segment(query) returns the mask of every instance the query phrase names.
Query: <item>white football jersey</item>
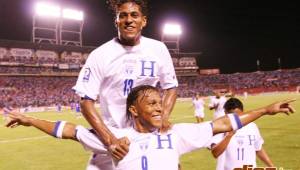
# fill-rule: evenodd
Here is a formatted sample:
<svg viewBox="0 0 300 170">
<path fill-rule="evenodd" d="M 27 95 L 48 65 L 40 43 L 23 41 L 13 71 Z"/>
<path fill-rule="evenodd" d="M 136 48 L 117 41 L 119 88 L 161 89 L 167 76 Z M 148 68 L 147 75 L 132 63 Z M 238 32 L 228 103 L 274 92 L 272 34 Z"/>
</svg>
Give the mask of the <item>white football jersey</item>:
<svg viewBox="0 0 300 170">
<path fill-rule="evenodd" d="M 220 161 L 218 157 L 217 170 L 231 170 L 235 168 L 240 168 L 244 166 L 242 165 L 253 165 L 253 167 L 256 167 L 256 151 L 262 150 L 261 149 L 264 142 L 264 141 L 260 134 L 259 130 L 255 123 L 252 122 L 237 131 L 232 137 L 226 149 L 220 156 Z M 218 141 L 214 139 L 214 143 L 218 143 L 221 142 L 222 138 L 217 137 Z"/>
<path fill-rule="evenodd" d="M 193 104 L 195 108 L 195 110 L 205 111 L 204 110 L 204 100 L 202 99 L 197 99 L 199 100 L 195 99 L 193 100 Z"/>
<path fill-rule="evenodd" d="M 167 133 L 161 134 L 157 132 L 149 133 L 140 133 L 131 128 L 122 129 L 110 128 L 110 129 L 118 138 L 127 136 L 131 142 L 128 154 L 120 161 L 114 163 L 117 170 L 156 170 L 160 169 L 171 170 L 178 170 L 179 157 L 183 154 L 204 147 L 208 147 L 213 134 L 212 127 L 210 122 L 204 122 L 206 123 L 194 124 L 190 123 L 180 124 L 175 124 Z M 91 151 L 96 154 L 102 154 L 107 151 L 104 146 L 98 138 L 91 132 L 87 129 L 81 126 L 77 126 L 77 130 L 76 137 L 78 140 L 86 149 Z"/>
<path fill-rule="evenodd" d="M 225 112 L 223 107 L 227 100 L 226 97 L 222 96 L 219 98 L 217 98 L 215 96 L 211 97 L 211 98 L 209 106 L 211 107 L 216 106 L 218 107 L 216 108 L 213 116 L 213 119 L 215 119 L 225 115 Z"/>
<path fill-rule="evenodd" d="M 129 126 L 126 122 L 126 100 L 127 96 L 133 87 L 141 85 L 149 85 L 156 86 L 159 81 L 163 89 L 173 88 L 178 86 L 177 80 L 172 60 L 168 50 L 162 42 L 144 37 L 141 37 L 139 45 L 133 46 L 125 46 L 120 44 L 116 38 L 104 44 L 93 51 L 89 56 L 79 75 L 76 85 L 72 88 L 82 97 L 88 97 L 95 100 L 99 97 L 100 103 L 101 114 L 104 121 L 107 125 L 123 128 Z"/>
<path fill-rule="evenodd" d="M 204 103 L 205 103 L 203 99 L 199 98 L 201 99 L 196 100 L 198 99 L 195 99 L 192 101 L 195 109 L 195 115 L 204 114 Z"/>
<path fill-rule="evenodd" d="M 217 161 L 216 170 L 224 170 L 225 158 L 225 150 L 223 153 L 218 156 Z M 212 148 L 213 143 L 214 145 L 219 143 L 219 142 L 223 140 L 225 133 L 221 133 L 214 135 L 211 140 L 211 145 L 207 148 L 211 150 Z"/>
</svg>

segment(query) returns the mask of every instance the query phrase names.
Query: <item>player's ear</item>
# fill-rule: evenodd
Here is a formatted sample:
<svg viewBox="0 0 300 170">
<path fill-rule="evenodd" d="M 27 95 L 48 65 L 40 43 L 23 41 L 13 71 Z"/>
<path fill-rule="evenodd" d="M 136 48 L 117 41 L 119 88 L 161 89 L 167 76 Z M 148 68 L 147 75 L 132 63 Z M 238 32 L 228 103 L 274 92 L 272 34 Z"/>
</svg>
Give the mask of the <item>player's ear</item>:
<svg viewBox="0 0 300 170">
<path fill-rule="evenodd" d="M 138 113 L 136 107 L 133 105 L 132 104 L 129 108 L 129 110 L 131 113 L 133 117 L 137 117 L 138 115 Z"/>
<path fill-rule="evenodd" d="M 147 18 L 148 17 L 144 16 L 142 18 L 142 28 L 144 28 L 147 24 Z"/>
<path fill-rule="evenodd" d="M 116 28 L 118 28 L 117 19 L 115 16 L 114 24 Z"/>
</svg>

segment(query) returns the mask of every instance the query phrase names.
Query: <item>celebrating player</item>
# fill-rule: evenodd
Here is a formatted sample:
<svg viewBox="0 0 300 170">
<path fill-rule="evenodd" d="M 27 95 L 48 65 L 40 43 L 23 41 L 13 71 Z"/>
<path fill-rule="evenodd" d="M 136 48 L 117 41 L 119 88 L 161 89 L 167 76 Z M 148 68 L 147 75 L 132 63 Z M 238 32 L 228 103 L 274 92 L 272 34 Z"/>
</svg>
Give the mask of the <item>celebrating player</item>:
<svg viewBox="0 0 300 170">
<path fill-rule="evenodd" d="M 215 96 L 212 97 L 210 102 L 209 105 L 209 109 L 211 110 L 215 110 L 214 114 L 213 115 L 213 119 L 215 119 L 224 115 L 225 114 L 224 109 L 223 107 L 226 101 L 226 97 L 222 95 L 221 96 L 221 92 L 216 90 L 214 93 L 215 93 Z"/>
<path fill-rule="evenodd" d="M 261 136 L 258 128 L 254 122 L 253 122 L 236 131 L 229 132 L 226 134 L 220 134 L 216 135 L 213 139 L 212 146 L 212 153 L 214 157 L 218 159 L 217 164 L 217 170 L 231 170 L 235 168 L 243 167 L 243 165 L 251 165 L 256 168 L 256 155 L 269 167 L 274 166 L 271 160 L 261 145 L 265 142 Z M 225 112 L 227 114 L 233 113 L 233 112 L 241 115 L 243 111 L 243 104 L 239 99 L 235 98 L 231 98 L 227 100 L 224 106 Z"/>
<path fill-rule="evenodd" d="M 128 137 L 131 143 L 129 153 L 121 160 L 115 160 L 114 164 L 117 170 L 138 170 L 142 169 L 153 170 L 161 169 L 174 170 L 178 170 L 178 162 L 180 155 L 207 146 L 214 134 L 235 130 L 239 129 L 262 116 L 267 115 L 274 115 L 281 112 L 288 114 L 294 112 L 293 108 L 288 104 L 294 100 L 289 100 L 275 103 L 268 106 L 239 115 L 235 113 L 224 116 L 210 122 L 196 124 L 192 123 L 175 124 L 167 132 L 161 132 L 163 121 L 163 108 L 161 96 L 157 88 L 146 85 L 134 87 L 128 96 L 127 101 L 127 120 L 133 123 L 131 127 L 122 129 L 111 127 L 109 128 L 117 138 Z M 43 131 L 48 134 L 59 138 L 72 139 L 78 141 L 87 149 L 92 151 L 97 154 L 107 152 L 107 148 L 92 131 L 81 126 L 77 126 L 73 124 L 62 121 L 52 122 L 29 117 L 16 112 L 10 112 L 11 121 L 6 126 L 13 127 L 20 125 L 29 126 L 33 126 Z M 119 152 L 118 148 L 114 147 L 110 151 L 115 154 Z M 114 156 L 121 158 L 122 154 Z"/>
<path fill-rule="evenodd" d="M 133 87 L 145 84 L 155 86 L 160 82 L 160 86 L 164 89 L 163 104 L 163 126 L 167 130 L 169 126 L 168 117 L 173 107 L 177 96 L 176 88 L 178 85 L 171 57 L 167 48 L 162 42 L 141 36 L 142 29 L 147 25 L 147 2 L 144 0 L 109 0 L 110 4 L 115 13 L 115 23 L 118 33 L 118 37 L 114 38 L 93 51 L 89 56 L 79 75 L 77 82 L 73 89 L 82 97 L 81 106 L 83 115 L 93 128 L 106 146 L 117 147 L 123 157 L 128 151 L 128 141 L 122 141 L 125 139 L 117 139 L 106 126 L 111 126 L 119 128 L 124 128 L 129 126 L 126 121 L 126 116 L 125 109 L 127 96 Z M 100 155 L 93 155 L 90 166 L 97 169 L 109 170 L 110 158 L 104 157 Z M 94 104 L 98 96 L 100 101 L 101 115 L 96 109 Z M 106 165 L 98 165 L 93 165 L 96 161 L 92 159 L 100 159 L 103 164 L 103 159 L 107 159 Z"/>
<path fill-rule="evenodd" d="M 201 98 L 199 94 L 197 94 L 195 98 L 194 98 L 192 102 L 195 110 L 194 116 L 195 116 L 197 123 L 199 123 L 203 121 L 204 119 L 205 114 L 204 113 L 204 109 L 205 103 L 203 99 Z"/>
</svg>

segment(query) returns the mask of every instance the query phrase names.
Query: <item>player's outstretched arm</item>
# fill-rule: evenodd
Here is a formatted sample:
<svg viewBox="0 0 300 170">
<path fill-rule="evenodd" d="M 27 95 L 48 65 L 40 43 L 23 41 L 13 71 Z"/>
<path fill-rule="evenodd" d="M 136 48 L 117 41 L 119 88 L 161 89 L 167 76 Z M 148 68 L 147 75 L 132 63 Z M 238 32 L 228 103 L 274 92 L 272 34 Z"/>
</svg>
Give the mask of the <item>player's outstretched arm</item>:
<svg viewBox="0 0 300 170">
<path fill-rule="evenodd" d="M 6 110 L 8 112 L 9 116 L 10 119 L 6 125 L 6 127 L 14 128 L 20 125 L 25 126 L 32 126 L 42 131 L 51 136 L 58 137 L 66 139 L 71 139 L 76 140 L 75 133 L 75 125 L 70 123 L 66 123 L 63 129 L 60 129 L 59 136 L 56 136 L 59 134 L 57 133 L 59 129 L 57 129 L 59 123 L 62 123 L 60 122 L 54 122 L 46 120 L 39 119 L 32 117 L 27 116 L 16 111 Z"/>
<path fill-rule="evenodd" d="M 227 133 L 225 137 L 220 143 L 216 144 L 213 144 L 212 149 L 211 147 L 211 152 L 214 157 L 214 158 L 218 158 L 226 149 L 232 137 L 235 133 L 235 131 L 230 131 L 229 133 L 228 131 L 228 135 Z"/>
<path fill-rule="evenodd" d="M 238 129 L 259 118 L 262 116 L 267 115 L 274 115 L 278 113 L 284 113 L 288 115 L 296 110 L 294 110 L 290 105 L 291 101 L 292 102 L 296 100 L 283 100 L 285 101 L 276 102 L 270 105 L 263 107 L 259 109 L 253 110 L 240 115 L 234 114 L 229 114 L 225 116 L 221 117 L 217 119 L 212 122 L 213 128 L 213 133 L 215 134 L 229 131 Z"/>
<path fill-rule="evenodd" d="M 117 139 L 114 135 L 107 127 L 104 123 L 102 119 L 97 112 L 97 111 L 94 105 L 96 103 L 92 100 L 88 99 L 82 99 L 80 103 L 82 110 L 82 112 L 85 118 L 96 132 L 100 140 L 107 146 L 109 151 L 116 160 L 121 160 L 127 154 L 129 150 L 129 146 L 130 142 L 129 142 L 128 138 L 123 138 Z"/>
<path fill-rule="evenodd" d="M 274 167 L 274 165 L 270 158 L 269 157 L 267 153 L 262 146 L 261 150 L 257 151 L 256 150 L 256 154 L 260 160 L 264 162 L 268 167 Z"/>
</svg>

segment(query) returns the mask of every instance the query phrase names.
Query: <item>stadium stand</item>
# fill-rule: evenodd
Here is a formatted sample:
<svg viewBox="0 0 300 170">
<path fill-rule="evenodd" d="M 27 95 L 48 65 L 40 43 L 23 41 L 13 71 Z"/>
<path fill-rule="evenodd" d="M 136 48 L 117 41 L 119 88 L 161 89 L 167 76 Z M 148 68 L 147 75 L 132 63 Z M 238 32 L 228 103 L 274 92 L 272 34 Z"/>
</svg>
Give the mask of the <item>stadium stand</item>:
<svg viewBox="0 0 300 170">
<path fill-rule="evenodd" d="M 262 71 L 247 73 L 224 74 L 208 75 L 200 75 L 196 77 L 178 77 L 180 83 L 179 88 L 179 97 L 191 97 L 194 93 L 199 93 L 204 96 L 213 94 L 213 89 L 226 89 L 236 94 L 242 94 L 246 91 L 250 94 L 266 92 L 285 91 L 296 91 L 298 86 L 300 85 L 300 68 L 296 69 L 279 70 L 271 71 Z"/>
<path fill-rule="evenodd" d="M 18 77 L 16 73 L 11 75 L 9 71 L 2 75 L 4 68 L 0 69 L 1 74 L 0 89 L 0 96 L 3 101 L 11 101 L 10 105 L 17 105 L 21 107 L 34 106 L 47 106 L 54 105 L 57 103 L 61 103 L 68 106 L 70 103 L 79 100 L 70 88 L 75 84 L 77 71 L 73 76 L 67 76 L 66 72 L 63 72 L 62 76 L 58 76 L 53 73 L 53 76 L 42 76 L 36 73 L 32 68 L 22 67 L 12 67 L 9 69 L 15 69 L 14 72 L 20 71 Z M 197 93 L 199 93 L 204 96 L 212 95 L 214 89 L 229 89 L 236 94 L 242 94 L 245 90 L 250 94 L 256 93 L 280 91 L 296 91 L 298 86 L 300 85 L 300 69 L 293 69 L 291 70 L 283 70 L 260 72 L 244 73 L 226 74 L 210 75 L 188 76 L 178 76 L 179 84 L 179 97 L 190 97 Z M 33 74 L 24 74 L 24 72 L 29 73 Z M 54 70 L 48 69 L 49 72 Z"/>
<path fill-rule="evenodd" d="M 62 46 L 50 44 L 40 44 L 0 40 L 0 94 L 2 105 L 5 104 L 12 106 L 24 107 L 33 106 L 53 106 L 58 103 L 65 105 L 69 105 L 73 102 L 78 102 L 79 98 L 74 93 L 71 89 L 75 83 L 78 74 L 88 55 L 95 47 Z M 255 93 L 279 91 L 296 91 L 300 86 L 300 68 L 296 69 L 268 71 L 263 71 L 247 73 L 224 74 L 220 74 L 218 69 L 199 70 L 195 59 L 201 54 L 199 53 L 177 53 L 171 54 L 179 83 L 178 97 L 191 97 L 198 93 L 204 96 L 211 95 L 215 89 L 226 89 L 236 94 L 242 94 L 246 91 L 250 94 Z"/>
<path fill-rule="evenodd" d="M 34 106 L 32 107 L 47 106 L 53 106 L 58 103 L 65 105 L 70 105 L 71 102 L 78 102 L 79 100 L 78 96 L 74 94 L 74 93 L 71 89 L 77 79 L 74 77 L 32 77 L 28 76 L 14 77 L 3 77 L 2 75 L 0 83 L 0 95 L 2 102 L 5 101 L 4 105 L 23 107 Z"/>
</svg>

